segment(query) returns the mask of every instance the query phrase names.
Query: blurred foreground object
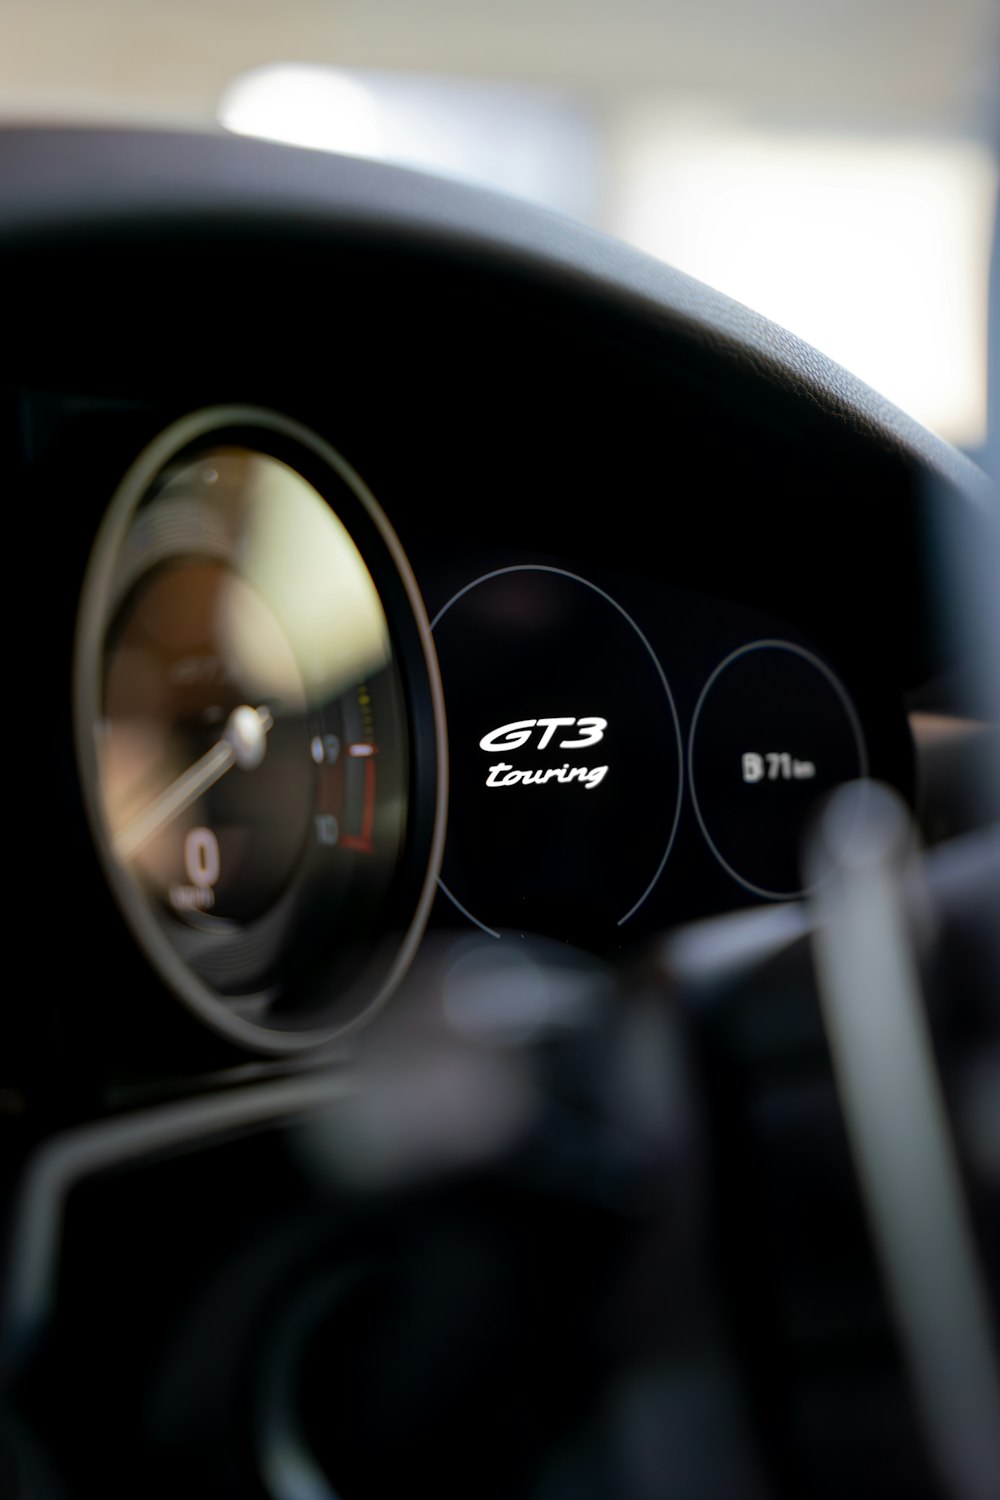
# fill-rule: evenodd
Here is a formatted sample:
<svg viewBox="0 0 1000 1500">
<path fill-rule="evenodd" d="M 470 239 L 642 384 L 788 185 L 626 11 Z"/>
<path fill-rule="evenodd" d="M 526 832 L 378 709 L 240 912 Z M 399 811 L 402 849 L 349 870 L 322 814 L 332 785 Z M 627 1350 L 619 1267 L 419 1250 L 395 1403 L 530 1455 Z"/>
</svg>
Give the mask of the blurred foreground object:
<svg viewBox="0 0 1000 1500">
<path fill-rule="evenodd" d="M 990 1500 L 1000 1476 L 1000 1383 L 989 1302 L 939 1082 L 918 973 L 918 944 L 933 938 L 933 914 L 926 909 L 927 898 L 907 810 L 889 790 L 863 783 L 843 788 L 826 807 L 809 853 L 818 919 L 814 940 L 818 987 L 840 1095 L 873 1234 L 931 1446 L 949 1492 L 961 1500 Z"/>
</svg>

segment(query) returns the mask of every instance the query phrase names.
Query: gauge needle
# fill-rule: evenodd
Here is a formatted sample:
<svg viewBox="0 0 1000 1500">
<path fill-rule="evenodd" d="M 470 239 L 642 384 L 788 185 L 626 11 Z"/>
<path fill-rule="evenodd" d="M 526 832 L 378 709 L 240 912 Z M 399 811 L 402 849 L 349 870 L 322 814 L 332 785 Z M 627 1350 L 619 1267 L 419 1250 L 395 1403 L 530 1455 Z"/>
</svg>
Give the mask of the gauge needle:
<svg viewBox="0 0 1000 1500">
<path fill-rule="evenodd" d="M 273 724 L 272 714 L 265 705 L 257 709 L 242 704 L 233 710 L 228 719 L 221 739 L 112 836 L 115 853 L 124 862 L 132 858 L 147 841 L 183 812 L 235 765 L 246 771 L 260 765 L 266 751 L 267 735 Z"/>
</svg>

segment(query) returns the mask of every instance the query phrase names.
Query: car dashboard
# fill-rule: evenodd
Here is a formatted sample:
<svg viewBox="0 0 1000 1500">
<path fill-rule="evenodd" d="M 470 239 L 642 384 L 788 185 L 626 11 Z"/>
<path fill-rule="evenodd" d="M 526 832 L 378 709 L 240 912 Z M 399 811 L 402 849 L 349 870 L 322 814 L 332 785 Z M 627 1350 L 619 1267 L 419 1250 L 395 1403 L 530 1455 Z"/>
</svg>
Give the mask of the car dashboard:
<svg viewBox="0 0 1000 1500">
<path fill-rule="evenodd" d="M 540 211 L 415 173 L 229 138 L 124 132 L 6 131 L 0 139 L 0 265 L 9 292 L 0 352 L 0 460 L 8 492 L 12 680 L 6 711 L 25 727 L 8 783 L 13 911 L 23 964 L 9 970 L 2 1127 L 7 1138 L 8 1364 L 12 1494 L 74 1496 L 100 1462 L 106 1493 L 387 1495 L 404 1473 L 431 1475 L 440 1494 L 665 1494 L 687 1472 L 690 1496 L 844 1493 L 879 1444 L 857 1393 L 872 1390 L 899 1495 L 938 1493 L 912 1460 L 897 1359 L 840 1125 L 833 1123 L 815 1009 L 798 992 L 734 1002 L 694 1046 L 710 1103 L 695 1113 L 699 1146 L 645 1226 L 646 1248 L 711 1312 L 717 1401 L 688 1369 L 694 1427 L 730 1456 L 728 1469 L 694 1463 L 678 1405 L 663 1397 L 670 1440 L 641 1484 L 641 1466 L 610 1471 L 578 1437 L 609 1369 L 649 1367 L 636 1305 L 605 1307 L 599 1333 L 588 1322 L 676 1141 L 662 1121 L 630 1137 L 607 1094 L 630 1047 L 660 1056 L 656 1027 L 676 1023 L 662 934 L 754 911 L 799 921 L 813 885 L 800 856 L 825 796 L 856 780 L 888 785 L 933 845 L 991 820 L 984 768 L 997 753 L 949 608 L 954 559 L 983 549 L 992 494 L 968 461 L 827 361 L 737 304 L 590 231 Z M 411 1101 L 386 1108 L 411 1145 L 439 1105 L 450 1150 L 467 1133 L 468 1152 L 425 1174 L 358 1176 L 348 1162 L 358 1097 Z M 628 1240 L 629 1287 L 653 1307 L 661 1351 L 692 1332 Z M 448 1092 L 458 1077 L 518 1144 L 493 1156 Z M 536 1121 L 527 1146 L 511 1048 L 538 1045 L 530 1066 Z M 383 642 L 332 689 L 330 661 L 368 631 Z M 289 484 L 333 510 L 336 540 L 297 515 Z M 547 1020 L 524 1018 L 540 970 L 558 975 Z M 678 1224 L 698 1224 L 711 1244 L 708 1273 Z M 652 1008 L 645 1050 L 618 1030 Z M 695 1176 L 719 1193 L 721 1220 L 707 1219 Z M 493 996 L 469 1033 L 469 994 Z M 475 1358 L 457 1330 L 482 1333 Z"/>
</svg>

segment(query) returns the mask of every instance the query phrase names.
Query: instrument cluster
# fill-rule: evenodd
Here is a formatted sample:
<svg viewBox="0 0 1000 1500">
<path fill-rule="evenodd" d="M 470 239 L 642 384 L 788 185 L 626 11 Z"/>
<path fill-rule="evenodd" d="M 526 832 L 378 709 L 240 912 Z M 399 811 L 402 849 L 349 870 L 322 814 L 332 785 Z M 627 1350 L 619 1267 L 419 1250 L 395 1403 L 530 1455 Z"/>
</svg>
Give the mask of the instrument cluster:
<svg viewBox="0 0 1000 1500">
<path fill-rule="evenodd" d="M 636 576 L 577 570 L 571 559 L 500 562 L 472 576 L 427 614 L 419 584 L 385 513 L 363 478 L 328 441 L 290 418 L 261 409 L 213 408 L 175 421 L 135 458 L 112 499 L 94 545 L 81 596 L 75 660 L 76 742 L 81 788 L 98 856 L 123 918 L 165 986 L 222 1036 L 257 1051 L 286 1052 L 339 1040 L 389 998 L 417 948 L 436 895 L 435 923 L 467 925 L 506 943 L 542 936 L 609 957 L 674 924 L 752 901 L 796 900 L 807 893 L 798 860 L 809 820 L 837 784 L 875 774 L 908 791 L 911 773 L 901 711 L 894 716 L 854 663 L 840 662 L 794 625 L 753 608 Z M 442 582 L 430 565 L 422 589 L 439 594 Z"/>
</svg>

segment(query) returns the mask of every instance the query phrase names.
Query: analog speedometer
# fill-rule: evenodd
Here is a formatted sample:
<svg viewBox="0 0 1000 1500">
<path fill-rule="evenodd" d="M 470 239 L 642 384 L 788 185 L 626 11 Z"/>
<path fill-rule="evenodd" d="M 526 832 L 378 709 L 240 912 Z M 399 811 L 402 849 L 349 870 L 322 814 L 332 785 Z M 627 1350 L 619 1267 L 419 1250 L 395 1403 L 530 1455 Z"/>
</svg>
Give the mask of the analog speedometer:
<svg viewBox="0 0 1000 1500">
<path fill-rule="evenodd" d="M 419 935 L 431 897 L 443 823 L 440 693 L 422 605 L 397 541 L 359 478 L 332 449 L 301 427 L 263 412 L 215 411 L 178 422 L 145 452 L 124 479 L 98 539 L 84 588 L 77 665 L 77 736 L 85 798 L 105 867 L 123 910 L 162 977 L 209 1022 L 240 1041 L 282 1049 L 325 1039 L 351 1025 L 392 987 Z"/>
</svg>

